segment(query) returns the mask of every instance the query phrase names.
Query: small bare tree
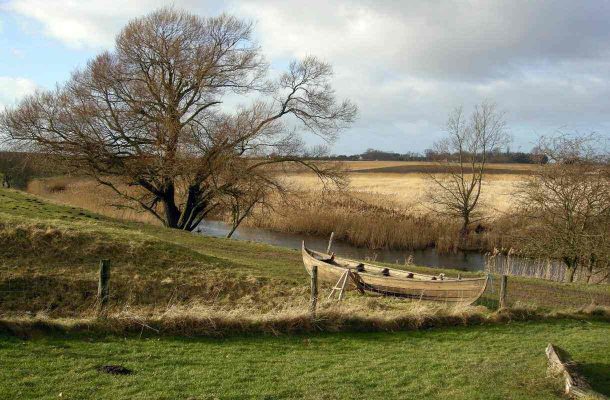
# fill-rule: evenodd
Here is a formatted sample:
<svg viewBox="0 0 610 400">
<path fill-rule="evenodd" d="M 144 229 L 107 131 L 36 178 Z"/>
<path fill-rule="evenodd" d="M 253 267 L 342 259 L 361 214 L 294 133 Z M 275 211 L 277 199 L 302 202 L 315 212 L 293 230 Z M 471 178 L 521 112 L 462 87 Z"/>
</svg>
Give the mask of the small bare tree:
<svg viewBox="0 0 610 400">
<path fill-rule="evenodd" d="M 534 174 L 520 189 L 517 194 L 519 210 L 525 217 L 517 238 L 520 249 L 534 256 L 562 260 L 568 268 L 567 281 L 572 282 L 576 272 L 580 267 L 584 272 L 588 283 L 595 273 L 608 275 L 610 263 L 610 158 L 599 135 L 577 136 L 560 135 L 555 137 L 541 138 L 536 151 L 549 158 L 549 163 L 539 165 Z"/>
<path fill-rule="evenodd" d="M 322 179 L 338 179 L 336 171 L 326 165 L 320 166 L 301 157 L 304 148 L 299 131 L 309 131 L 330 142 L 355 119 L 356 107 L 348 101 L 337 101 L 330 83 L 332 72 L 331 66 L 313 57 L 293 62 L 275 83 L 266 79 L 267 65 L 252 38 L 252 25 L 229 15 L 205 18 L 171 9 L 162 9 L 147 16 L 131 21 L 117 36 L 115 50 L 98 55 L 82 70 L 76 71 L 68 82 L 53 91 L 39 92 L 24 99 L 19 105 L 0 113 L 0 131 L 13 140 L 32 144 L 36 151 L 58 158 L 78 171 L 89 175 L 127 200 L 130 206 L 143 208 L 169 227 L 191 231 L 207 216 L 238 197 L 239 209 L 234 222 L 239 223 L 265 193 L 283 187 L 274 165 L 294 163 L 314 171 Z M 258 95 L 259 100 L 231 111 L 219 107 L 227 96 Z M 290 126 L 285 125 L 286 117 L 291 120 Z"/>
<path fill-rule="evenodd" d="M 435 144 L 435 151 L 438 164 L 442 167 L 440 173 L 433 173 L 429 175 L 433 183 L 429 192 L 430 200 L 434 210 L 440 213 L 444 213 L 462 220 L 461 236 L 465 237 L 468 233 L 470 224 L 478 219 L 477 207 L 480 203 L 480 197 L 482 189 L 482 183 L 486 169 L 488 157 L 495 150 L 508 143 L 509 137 L 506 132 L 506 125 L 503 112 L 498 111 L 494 103 L 486 101 L 476 106 L 469 118 L 465 116 L 461 107 L 456 109 L 450 116 L 447 122 L 447 136 Z"/>
</svg>

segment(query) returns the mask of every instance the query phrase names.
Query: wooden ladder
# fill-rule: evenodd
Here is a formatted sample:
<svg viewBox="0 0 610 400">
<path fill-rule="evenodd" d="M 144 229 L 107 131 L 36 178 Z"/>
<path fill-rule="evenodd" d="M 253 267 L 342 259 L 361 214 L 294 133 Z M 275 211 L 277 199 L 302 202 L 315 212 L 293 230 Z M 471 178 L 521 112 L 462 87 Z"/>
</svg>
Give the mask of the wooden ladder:
<svg viewBox="0 0 610 400">
<path fill-rule="evenodd" d="M 331 291 L 328 297 L 328 299 L 330 299 L 334 296 L 337 291 L 338 293 L 338 300 L 340 301 L 343 299 L 346 286 L 348 281 L 350 277 L 350 270 L 346 269 L 340 277 L 336 284 Z"/>
<path fill-rule="evenodd" d="M 354 283 L 358 291 L 362 294 L 364 294 L 364 291 L 362 287 L 363 284 L 358 274 L 348 269 L 346 269 L 340 277 L 336 284 L 331 291 L 328 297 L 330 300 L 338 291 L 338 300 L 340 301 L 343 299 L 345 291 L 347 287 L 348 281 L 351 279 Z"/>
</svg>

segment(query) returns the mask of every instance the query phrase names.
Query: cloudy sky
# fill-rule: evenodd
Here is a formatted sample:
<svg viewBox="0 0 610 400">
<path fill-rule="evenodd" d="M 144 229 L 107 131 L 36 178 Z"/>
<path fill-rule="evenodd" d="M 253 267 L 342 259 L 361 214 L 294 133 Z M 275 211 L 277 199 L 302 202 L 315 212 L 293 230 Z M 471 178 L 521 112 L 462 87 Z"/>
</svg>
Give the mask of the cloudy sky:
<svg viewBox="0 0 610 400">
<path fill-rule="evenodd" d="M 334 153 L 356 153 L 371 147 L 401 152 L 423 151 L 442 135 L 447 114 L 458 105 L 468 108 L 484 99 L 495 101 L 506 112 L 514 149 L 530 150 L 537 136 L 558 131 L 587 133 L 593 131 L 609 136 L 610 129 L 610 1 L 499 1 L 477 0 L 465 1 L 307 0 L 224 1 L 178 0 L 167 2 L 152 0 L 89 1 L 67 0 L 0 0 L 0 106 L 13 103 L 37 87 L 50 88 L 66 79 L 72 71 L 101 50 L 112 48 L 114 36 L 129 19 L 168 4 L 206 16 L 228 12 L 256 22 L 256 36 L 273 68 L 282 69 L 291 59 L 311 54 L 331 62 L 335 71 L 335 86 L 339 96 L 351 98 L 360 108 L 359 120 L 333 146 Z"/>
</svg>

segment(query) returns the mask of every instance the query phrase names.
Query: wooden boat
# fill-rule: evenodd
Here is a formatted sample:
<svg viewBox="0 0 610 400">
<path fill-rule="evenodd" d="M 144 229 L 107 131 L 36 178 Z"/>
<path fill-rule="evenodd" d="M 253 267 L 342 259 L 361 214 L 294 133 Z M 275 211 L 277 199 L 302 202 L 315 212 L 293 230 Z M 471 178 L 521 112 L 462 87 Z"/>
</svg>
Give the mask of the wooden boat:
<svg viewBox="0 0 610 400">
<path fill-rule="evenodd" d="M 318 279 L 324 281 L 339 285 L 341 277 L 345 279 L 345 290 L 355 290 L 389 296 L 469 305 L 475 302 L 485 291 L 488 281 L 488 277 L 474 278 L 449 278 L 442 275 L 436 276 L 395 269 L 384 268 L 370 264 L 342 258 L 330 254 L 314 251 L 306 248 L 303 241 L 302 250 L 303 261 L 307 271 L 311 275 L 312 266 L 317 266 Z"/>
</svg>

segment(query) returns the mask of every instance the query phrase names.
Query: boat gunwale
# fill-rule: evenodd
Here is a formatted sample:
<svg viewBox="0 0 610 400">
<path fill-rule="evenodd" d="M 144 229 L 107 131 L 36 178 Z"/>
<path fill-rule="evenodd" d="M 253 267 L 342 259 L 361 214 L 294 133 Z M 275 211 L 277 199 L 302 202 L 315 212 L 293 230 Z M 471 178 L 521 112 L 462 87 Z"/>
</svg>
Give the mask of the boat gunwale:
<svg viewBox="0 0 610 400">
<path fill-rule="evenodd" d="M 393 271 L 402 275 L 411 273 L 415 276 L 419 275 L 420 276 L 430 278 L 430 280 L 414 278 L 409 278 L 402 276 L 385 276 L 378 273 L 372 273 L 365 271 L 360 272 L 354 271 L 359 275 L 367 277 L 376 278 L 382 277 L 382 278 L 390 280 L 397 280 L 400 282 L 411 282 L 437 284 L 444 284 L 462 282 L 474 282 L 487 281 L 489 277 L 485 276 L 472 278 L 463 278 L 459 279 L 450 277 L 442 280 L 438 279 L 433 280 L 432 277 L 438 277 L 435 275 L 423 274 L 410 271 L 380 266 L 373 264 L 361 262 L 354 260 L 335 256 L 334 261 L 341 260 L 357 264 L 362 264 L 366 267 L 369 266 L 375 269 L 383 270 L 384 268 L 388 268 L 390 273 Z M 356 267 L 351 268 L 346 266 L 332 264 L 325 260 L 318 259 L 312 254 L 318 254 L 321 256 L 331 257 L 330 254 L 313 250 L 306 248 L 303 241 L 303 254 L 305 254 L 314 261 L 324 263 L 325 267 L 328 267 L 341 270 L 343 271 L 349 269 L 355 271 Z"/>
</svg>

